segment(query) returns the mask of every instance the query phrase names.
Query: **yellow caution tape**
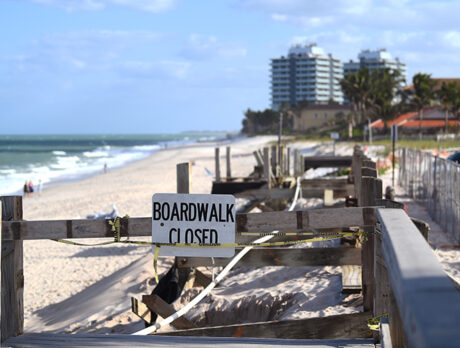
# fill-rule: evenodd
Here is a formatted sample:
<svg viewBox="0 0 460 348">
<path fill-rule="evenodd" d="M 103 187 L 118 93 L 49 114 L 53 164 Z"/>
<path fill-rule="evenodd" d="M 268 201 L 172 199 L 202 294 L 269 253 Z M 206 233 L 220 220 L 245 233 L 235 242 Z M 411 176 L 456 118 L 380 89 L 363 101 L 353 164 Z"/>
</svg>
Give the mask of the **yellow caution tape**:
<svg viewBox="0 0 460 348">
<path fill-rule="evenodd" d="M 372 318 L 368 320 L 368 326 L 370 330 L 375 331 L 380 331 L 380 319 L 382 318 L 386 318 L 388 317 L 388 313 L 386 313 Z"/>
</svg>

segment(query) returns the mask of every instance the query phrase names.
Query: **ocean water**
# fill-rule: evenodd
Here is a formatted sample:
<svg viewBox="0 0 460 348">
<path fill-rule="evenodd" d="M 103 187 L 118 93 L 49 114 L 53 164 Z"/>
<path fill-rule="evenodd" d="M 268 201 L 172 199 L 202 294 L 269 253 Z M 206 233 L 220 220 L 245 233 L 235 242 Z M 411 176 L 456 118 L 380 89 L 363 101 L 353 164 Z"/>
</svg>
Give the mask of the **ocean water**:
<svg viewBox="0 0 460 348">
<path fill-rule="evenodd" d="M 107 164 L 108 169 L 120 167 L 132 161 L 141 159 L 166 146 L 173 146 L 198 141 L 208 141 L 225 138 L 226 134 L 221 132 L 209 133 L 194 133 L 139 135 L 0 135 L 0 195 L 21 193 L 25 181 L 31 180 L 36 187 L 40 179 L 45 186 L 61 181 L 76 180 L 83 177 L 103 172 L 104 165 Z"/>
</svg>

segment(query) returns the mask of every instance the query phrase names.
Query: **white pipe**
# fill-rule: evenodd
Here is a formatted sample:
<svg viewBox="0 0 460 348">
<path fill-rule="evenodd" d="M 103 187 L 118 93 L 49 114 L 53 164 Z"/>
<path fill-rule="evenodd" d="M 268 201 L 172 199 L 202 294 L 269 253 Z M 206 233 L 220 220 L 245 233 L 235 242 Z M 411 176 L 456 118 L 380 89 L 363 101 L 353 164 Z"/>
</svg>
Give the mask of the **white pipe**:
<svg viewBox="0 0 460 348">
<path fill-rule="evenodd" d="M 147 335 L 155 332 L 163 326 L 167 325 L 171 323 L 175 320 L 184 315 L 192 308 L 201 301 L 204 297 L 208 295 L 211 291 L 229 272 L 237 263 L 240 259 L 248 253 L 253 247 L 251 246 L 242 249 L 230 262 L 222 271 L 201 293 L 185 306 L 170 316 L 166 318 L 161 322 L 134 333 L 132 335 Z M 300 190 L 300 177 L 297 180 L 297 186 L 293 201 L 288 211 L 292 211 L 295 207 Z M 261 237 L 252 243 L 257 244 L 263 243 L 274 237 L 274 235 L 268 235 L 263 237 Z M 280 231 L 273 231 L 274 234 L 278 233 Z"/>
</svg>

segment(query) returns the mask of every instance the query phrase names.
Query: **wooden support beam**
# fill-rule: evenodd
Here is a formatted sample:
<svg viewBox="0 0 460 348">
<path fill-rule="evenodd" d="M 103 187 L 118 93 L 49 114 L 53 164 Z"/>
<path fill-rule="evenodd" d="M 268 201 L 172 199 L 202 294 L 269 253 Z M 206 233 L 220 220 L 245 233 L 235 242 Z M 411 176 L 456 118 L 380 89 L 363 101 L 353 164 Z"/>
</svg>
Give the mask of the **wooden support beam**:
<svg viewBox="0 0 460 348">
<path fill-rule="evenodd" d="M 278 156 L 278 148 L 276 145 L 272 145 L 271 150 L 271 166 L 273 173 L 274 176 L 277 177 L 279 176 L 278 169 L 279 169 Z"/>
<path fill-rule="evenodd" d="M 378 213 L 382 235 L 382 250 L 393 294 L 401 317 L 401 321 L 407 341 L 408 347 L 442 347 L 455 346 L 460 340 L 460 294 L 443 270 L 434 253 L 404 211 L 400 209 L 379 209 Z M 390 329 L 393 323 L 390 315 Z"/>
<path fill-rule="evenodd" d="M 360 265 L 346 265 L 341 267 L 342 269 L 342 293 L 347 294 L 353 293 L 357 293 L 361 292 L 362 288 L 361 274 L 362 270 Z M 361 255 L 361 250 L 357 248 L 351 248 L 356 250 Z"/>
<path fill-rule="evenodd" d="M 363 307 L 365 311 L 372 311 L 373 306 L 374 290 L 374 228 L 372 227 L 363 228 L 363 230 L 366 234 L 366 239 L 363 243 L 362 250 L 362 277 L 363 299 Z M 371 206 L 375 205 L 377 193 L 376 192 L 376 178 L 364 176 L 361 179 L 361 202 L 362 206 Z"/>
<path fill-rule="evenodd" d="M 150 310 L 154 312 L 163 318 L 167 318 L 168 317 L 176 312 L 174 308 L 163 300 L 159 296 L 154 294 L 155 295 L 143 295 L 142 300 Z M 184 330 L 195 328 L 197 326 L 184 317 L 182 316 L 175 320 L 170 324 L 177 329 L 186 329 Z"/>
<path fill-rule="evenodd" d="M 271 164 L 269 157 L 269 148 L 265 146 L 263 154 L 264 170 L 264 178 L 267 182 L 268 188 L 269 190 L 272 186 L 271 185 L 271 179 L 272 175 Z"/>
<path fill-rule="evenodd" d="M 187 194 L 191 192 L 191 163 L 189 162 L 184 162 L 186 163 L 181 163 L 176 165 L 176 179 L 177 193 L 182 193 Z"/>
<path fill-rule="evenodd" d="M 220 166 L 220 150 L 217 146 L 215 149 L 215 181 L 217 182 L 221 181 Z"/>
<path fill-rule="evenodd" d="M 133 297 L 131 297 L 131 311 L 141 319 L 148 325 L 151 325 L 155 323 L 153 321 L 152 323 L 152 318 L 151 311 L 147 306 L 147 305 Z"/>
<path fill-rule="evenodd" d="M 227 146 L 226 149 L 226 175 L 227 179 L 230 179 L 231 177 L 231 150 L 230 146 Z"/>
<path fill-rule="evenodd" d="M 337 247 L 339 248 L 254 248 L 241 259 L 237 266 L 241 267 L 287 266 L 296 267 L 307 266 L 322 266 L 361 265 L 361 251 L 356 248 Z M 208 267 L 213 265 L 212 259 L 203 257 L 187 257 L 181 267 Z M 214 265 L 218 267 L 225 266 L 232 259 L 224 258 L 214 258 Z"/>
<path fill-rule="evenodd" d="M 314 318 L 277 321 L 233 325 L 173 331 L 160 333 L 160 335 L 183 336 L 233 337 L 252 337 L 294 339 L 323 339 L 346 338 L 366 338 L 372 336 L 367 326 L 367 320 L 371 318 L 371 314 L 367 312 L 362 313 L 346 314 Z"/>
<path fill-rule="evenodd" d="M 1 327 L 1 342 L 11 337 L 21 335 L 24 331 L 24 310 L 23 297 L 24 285 L 23 262 L 23 240 L 3 240 L 1 244 L 0 272 L 1 276 L 1 307 L 0 311 Z M 22 220 L 22 196 L 2 196 L 0 199 L 2 207 L 1 212 L 1 218 L 2 224 L 12 220 L 18 221 Z M 2 228 L 1 235 L 3 239 L 5 233 L 4 228 Z"/>
<path fill-rule="evenodd" d="M 295 149 L 294 152 L 294 176 L 298 176 L 301 174 L 301 170 L 300 168 L 301 164 L 300 151 L 297 149 Z"/>
<path fill-rule="evenodd" d="M 236 232 L 269 232 L 275 230 L 287 232 L 303 231 L 311 229 L 323 229 L 357 226 L 373 226 L 376 221 L 376 207 L 351 207 L 349 208 L 330 208 L 288 212 L 283 211 L 243 214 L 236 214 Z M 106 237 L 113 238 L 113 233 L 111 229 L 110 220 L 49 220 L 47 221 L 2 221 L 2 228 L 3 241 L 10 240 L 55 239 L 90 238 L 102 238 Z M 120 232 L 122 237 L 151 236 L 152 227 L 151 217 L 141 218 L 121 218 L 120 223 Z"/>
<path fill-rule="evenodd" d="M 303 158 L 305 171 L 311 168 L 316 169 L 314 168 L 327 167 L 350 167 L 352 164 L 352 156 L 304 156 Z"/>
<path fill-rule="evenodd" d="M 267 189 L 262 188 L 258 189 L 254 189 L 241 191 L 232 193 L 237 197 L 241 198 L 258 199 L 275 199 L 279 198 L 284 199 L 288 199 L 292 198 L 295 191 L 295 188 L 287 189 L 283 189 L 277 188 Z M 354 193 L 354 189 L 353 185 L 349 184 L 338 188 L 330 188 L 318 186 L 319 187 L 310 186 L 306 188 L 302 188 L 302 197 L 307 198 L 324 198 L 324 189 L 330 189 L 334 192 L 333 194 L 334 198 L 345 198 Z"/>
<path fill-rule="evenodd" d="M 257 165 L 262 167 L 263 165 L 263 156 L 261 156 L 259 151 L 253 151 L 253 154 L 256 160 L 257 164 Z"/>
<path fill-rule="evenodd" d="M 197 269 L 194 270 L 195 273 L 194 286 L 198 286 L 207 287 L 212 281 L 211 277 L 208 276 L 203 273 Z M 218 287 L 219 284 L 215 286 Z"/>
</svg>

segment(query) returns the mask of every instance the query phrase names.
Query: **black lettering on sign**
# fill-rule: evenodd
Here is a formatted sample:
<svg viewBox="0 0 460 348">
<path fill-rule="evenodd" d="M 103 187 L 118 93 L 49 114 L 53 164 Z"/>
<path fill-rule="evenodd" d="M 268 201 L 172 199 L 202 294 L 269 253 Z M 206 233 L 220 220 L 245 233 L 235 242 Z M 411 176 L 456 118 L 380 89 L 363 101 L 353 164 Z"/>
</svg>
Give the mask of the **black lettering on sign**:
<svg viewBox="0 0 460 348">
<path fill-rule="evenodd" d="M 213 244 L 218 244 L 218 235 L 216 230 L 214 229 L 210 229 L 210 243 Z"/>
<path fill-rule="evenodd" d="M 173 203 L 173 205 L 171 215 L 171 222 L 175 217 L 176 221 L 180 221 L 179 218 L 179 213 L 177 205 L 177 203 Z"/>
<path fill-rule="evenodd" d="M 198 220 L 201 221 L 207 221 L 208 205 L 209 204 L 198 203 L 197 206 L 198 216 Z"/>
<path fill-rule="evenodd" d="M 193 243 L 193 230 L 189 228 L 189 229 L 186 230 L 185 237 L 185 242 L 186 244 Z"/>
<path fill-rule="evenodd" d="M 201 234 L 202 233 L 201 229 L 196 229 L 194 234 L 195 234 L 196 239 L 198 240 L 195 242 L 201 244 L 202 243 Z"/>
<path fill-rule="evenodd" d="M 169 220 L 170 212 L 170 207 L 168 203 L 163 203 L 161 211 L 162 216 L 162 220 Z"/>
<path fill-rule="evenodd" d="M 214 220 L 214 221 L 218 222 L 218 217 L 217 212 L 216 205 L 213 204 L 211 208 L 210 216 L 209 217 L 209 221 L 211 222 L 213 218 Z"/>
<path fill-rule="evenodd" d="M 236 221 L 234 220 L 233 211 L 234 204 L 230 204 L 229 206 L 227 203 L 227 208 L 226 221 L 229 222 L 231 218 L 231 222 L 232 222 Z"/>
<path fill-rule="evenodd" d="M 195 203 L 190 203 L 189 206 L 189 221 L 195 221 L 196 219 L 197 212 L 197 208 Z"/>
<path fill-rule="evenodd" d="M 181 203 L 181 210 L 180 214 L 181 216 L 180 221 L 189 221 L 188 212 L 189 208 L 187 203 Z"/>
<path fill-rule="evenodd" d="M 161 214 L 160 210 L 161 206 L 159 202 L 154 202 L 153 205 L 153 220 L 161 220 Z"/>
</svg>

